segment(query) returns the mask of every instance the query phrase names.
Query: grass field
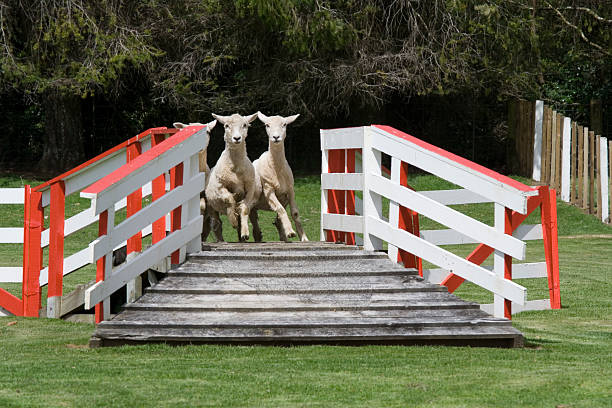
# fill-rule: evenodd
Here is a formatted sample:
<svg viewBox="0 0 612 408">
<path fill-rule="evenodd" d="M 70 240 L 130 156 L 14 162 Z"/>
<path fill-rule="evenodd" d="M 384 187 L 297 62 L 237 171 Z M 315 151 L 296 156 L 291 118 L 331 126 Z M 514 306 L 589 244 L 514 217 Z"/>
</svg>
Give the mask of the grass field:
<svg viewBox="0 0 612 408">
<path fill-rule="evenodd" d="M 514 317 L 514 325 L 526 335 L 527 348 L 515 349 L 375 346 L 355 347 L 308 346 L 284 348 L 209 346 L 174 347 L 155 345 L 100 349 L 90 349 L 86 346 L 94 326 L 48 319 L 0 318 L 0 407 L 57 407 L 258 406 L 281 407 L 305 406 L 444 407 L 612 407 L 612 286 L 610 282 L 612 263 L 612 238 L 570 238 L 577 235 L 612 235 L 612 229 L 577 209 L 559 203 L 559 219 L 562 310 L 523 313 Z M 298 201 L 308 236 L 312 240 L 319 239 L 319 177 L 303 177 L 296 180 Z M 0 265 L 20 265 L 20 246 L 0 245 Z M 20 225 L 20 206 L 0 208 L 0 227 Z M 447 184 L 428 176 L 414 176 L 408 182 L 418 189 L 449 188 Z M 81 249 L 96 234 L 93 227 L 80 233 L 66 244 L 67 253 Z M 547 292 L 545 279 L 520 280 L 528 289 L 530 298 L 546 297 Z M 457 292 L 462 297 L 489 303 L 491 295 L 465 283 Z M 491 205 L 471 205 L 461 209 L 486 223 L 493 220 Z M 85 268 L 66 278 L 67 287 L 92 278 L 94 270 Z M 260 216 L 266 240 L 276 239 L 271 213 Z M 541 242 L 528 243 L 528 261 L 544 259 Z M 76 213 L 87 205 L 86 200 L 69 197 L 67 213 Z M 0 179 L 0 187 L 16 187 L 33 180 L 6 177 Z M 226 239 L 235 239 L 235 233 L 225 225 Z M 422 219 L 422 228 L 436 228 L 435 224 Z M 466 253 L 471 247 L 457 247 L 457 253 Z M 2 285 L 10 290 L 19 292 L 16 286 Z"/>
</svg>

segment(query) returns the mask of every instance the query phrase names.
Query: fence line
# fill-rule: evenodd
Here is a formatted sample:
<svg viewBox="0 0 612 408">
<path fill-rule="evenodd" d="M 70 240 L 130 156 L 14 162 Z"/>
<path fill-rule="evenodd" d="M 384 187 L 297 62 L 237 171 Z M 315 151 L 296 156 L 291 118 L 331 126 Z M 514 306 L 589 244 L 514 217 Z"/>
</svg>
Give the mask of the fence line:
<svg viewBox="0 0 612 408">
<path fill-rule="evenodd" d="M 514 135 L 518 169 L 521 174 L 530 174 L 533 179 L 558 191 L 562 201 L 570 203 L 581 208 L 604 222 L 610 223 L 610 204 L 612 200 L 612 177 L 610 164 L 612 160 L 612 142 L 567 117 L 562 115 L 539 100 L 534 102 L 526 101 L 516 101 L 510 104 L 509 113 L 509 122 L 510 132 Z M 530 169 L 526 164 L 530 164 Z"/>
</svg>

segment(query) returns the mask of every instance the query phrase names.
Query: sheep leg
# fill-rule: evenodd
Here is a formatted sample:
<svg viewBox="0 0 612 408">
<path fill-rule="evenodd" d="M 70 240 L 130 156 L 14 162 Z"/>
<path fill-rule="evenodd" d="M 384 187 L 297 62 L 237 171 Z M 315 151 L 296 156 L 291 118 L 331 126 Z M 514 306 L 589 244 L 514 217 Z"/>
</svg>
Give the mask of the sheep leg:
<svg viewBox="0 0 612 408">
<path fill-rule="evenodd" d="M 200 213 L 203 217 L 203 223 L 201 237 L 202 242 L 206 242 L 211 230 L 211 219 L 209 211 L 207 210 L 205 198 L 201 193 L 200 200 Z"/>
<path fill-rule="evenodd" d="M 275 226 L 278 232 L 280 241 L 287 242 L 288 242 L 288 238 L 286 236 L 283 228 L 279 218 L 277 213 L 277 215 L 274 222 L 273 223 Z"/>
<path fill-rule="evenodd" d="M 296 234 L 292 227 L 286 211 L 282 204 L 280 203 L 273 190 L 269 188 L 264 190 L 264 194 L 267 202 L 271 209 L 276 212 L 285 234 L 286 238 L 291 238 L 296 236 Z"/>
<path fill-rule="evenodd" d="M 248 241 L 249 237 L 249 233 L 248 220 L 250 211 L 249 208 L 244 201 L 239 204 L 238 208 L 239 214 L 239 223 L 238 227 L 239 235 L 239 239 L 242 241 Z"/>
<path fill-rule="evenodd" d="M 303 229 L 299 212 L 295 198 L 295 194 L 293 188 L 289 192 L 289 202 L 291 214 L 293 220 L 295 224 L 300 241 L 304 242 L 309 240 L 308 239 Z"/>
<path fill-rule="evenodd" d="M 222 224 L 221 220 L 217 211 L 211 210 L 210 213 L 210 224 L 216 239 L 216 242 L 224 242 L 223 236 L 222 233 Z"/>
<path fill-rule="evenodd" d="M 255 242 L 262 242 L 262 233 L 259 225 L 258 214 L 257 209 L 252 209 L 249 215 L 249 218 L 253 227 L 253 234 Z"/>
</svg>

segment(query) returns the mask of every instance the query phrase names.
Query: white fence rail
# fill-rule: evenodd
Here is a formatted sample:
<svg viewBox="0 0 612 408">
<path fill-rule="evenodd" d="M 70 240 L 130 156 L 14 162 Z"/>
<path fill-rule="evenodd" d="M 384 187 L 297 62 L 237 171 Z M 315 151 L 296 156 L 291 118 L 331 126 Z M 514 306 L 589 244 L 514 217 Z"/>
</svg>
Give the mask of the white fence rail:
<svg viewBox="0 0 612 408">
<path fill-rule="evenodd" d="M 81 196 L 92 200 L 91 211 L 104 223 L 101 227 L 101 236 L 89 245 L 89 263 L 103 259 L 98 265 L 97 283 L 85 291 L 85 307 L 89 309 L 96 305 L 102 304 L 96 311 L 96 322 L 102 321 L 109 314 L 110 296 L 145 271 L 173 253 L 177 253 L 179 262 L 183 261 L 187 252 L 199 251 L 201 246 L 201 233 L 203 219 L 199 211 L 199 194 L 203 190 L 205 174 L 199 172 L 198 163 L 198 152 L 207 146 L 208 138 L 204 127 L 195 126 L 186 128 L 162 145 L 156 146 L 127 165 L 121 167 L 103 179 L 81 192 Z M 137 212 L 116 226 L 114 220 L 116 205 L 129 194 L 182 163 L 183 178 L 178 182 L 178 186 L 147 206 Z M 174 210 L 180 206 L 180 225 L 174 225 L 171 233 L 144 251 L 131 258 L 113 270 L 112 265 L 112 252 L 115 247 L 149 226 L 156 220 Z"/>
<path fill-rule="evenodd" d="M 328 230 L 362 234 L 365 250 L 381 250 L 383 241 L 388 243 L 390 258 L 396 262 L 398 248 L 440 267 L 423 271 L 426 277 L 438 283 L 451 272 L 493 293 L 495 301 L 493 311 L 494 316 L 505 316 L 504 307 L 510 301 L 518 306 L 515 311 L 529 305 L 524 287 L 504 277 L 505 255 L 521 260 L 525 260 L 526 240 L 543 238 L 541 225 L 524 225 L 508 235 L 504 214 L 511 209 L 520 214 L 527 214 L 529 198 L 539 195 L 538 190 L 529 187 L 386 126 L 372 126 L 358 128 L 321 130 L 322 162 L 321 238 L 325 239 Z M 402 162 L 417 167 L 462 187 L 464 189 L 416 192 L 399 184 L 399 167 Z M 494 249 L 494 267 L 483 267 L 451 253 L 439 245 L 482 243 Z M 355 215 L 329 213 L 329 190 L 360 190 L 363 196 L 362 211 L 355 211 Z M 448 228 L 446 229 L 421 231 L 418 236 L 399 228 L 397 223 L 399 207 L 408 208 Z M 494 227 L 471 218 L 447 205 L 492 202 L 497 207 Z M 350 173 L 346 165 L 344 173 L 338 163 L 330 163 L 330 149 L 362 149 L 362 173 Z M 521 278 L 546 276 L 546 263 L 516 265 L 516 277 Z M 381 175 L 382 153 L 391 157 L 391 175 L 388 179 Z M 390 200 L 389 220 L 383 218 L 382 197 Z"/>
</svg>

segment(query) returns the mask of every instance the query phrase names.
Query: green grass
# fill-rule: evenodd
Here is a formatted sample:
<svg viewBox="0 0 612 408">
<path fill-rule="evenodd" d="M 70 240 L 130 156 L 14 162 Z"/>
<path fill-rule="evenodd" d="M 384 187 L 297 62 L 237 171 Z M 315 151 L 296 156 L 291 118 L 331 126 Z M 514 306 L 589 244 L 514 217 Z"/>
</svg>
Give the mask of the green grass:
<svg viewBox="0 0 612 408">
<path fill-rule="evenodd" d="M 214 346 L 173 347 L 154 345 L 99 349 L 85 348 L 94 326 L 48 319 L 0 318 L 0 407 L 52 407 L 75 406 L 99 407 L 204 406 L 255 406 L 286 407 L 290 406 L 459 407 L 612 407 L 612 335 L 610 271 L 612 267 L 612 239 L 569 239 L 562 236 L 589 234 L 612 234 L 612 229 L 574 208 L 559 203 L 561 286 L 562 309 L 557 311 L 525 312 L 514 317 L 514 325 L 525 334 L 529 346 L 517 350 L 465 348 L 376 346 L 358 347 L 311 346 L 283 348 Z M 296 179 L 298 201 L 308 236 L 315 241 L 319 234 L 319 191 L 318 176 Z M 519 281 L 528 287 L 530 298 L 545 297 L 547 293 L 545 278 Z M 457 292 L 460 296 L 490 302 L 491 295 L 465 283 Z M 449 188 L 443 182 L 416 175 L 409 182 L 418 189 Z M 492 221 L 492 211 L 483 206 L 457 206 L 484 221 Z M 276 239 L 271 214 L 261 214 L 261 222 L 266 239 Z M 541 260 L 543 256 L 541 241 L 528 243 L 528 260 Z M 5 265 L 14 256 L 0 247 L 0 262 Z M 2 226 L 15 212 L 2 209 L 0 215 Z M 473 246 L 461 246 L 453 249 L 458 253 L 467 253 Z M 235 234 L 226 226 L 226 240 Z M 425 228 L 435 227 L 422 219 Z"/>
</svg>

